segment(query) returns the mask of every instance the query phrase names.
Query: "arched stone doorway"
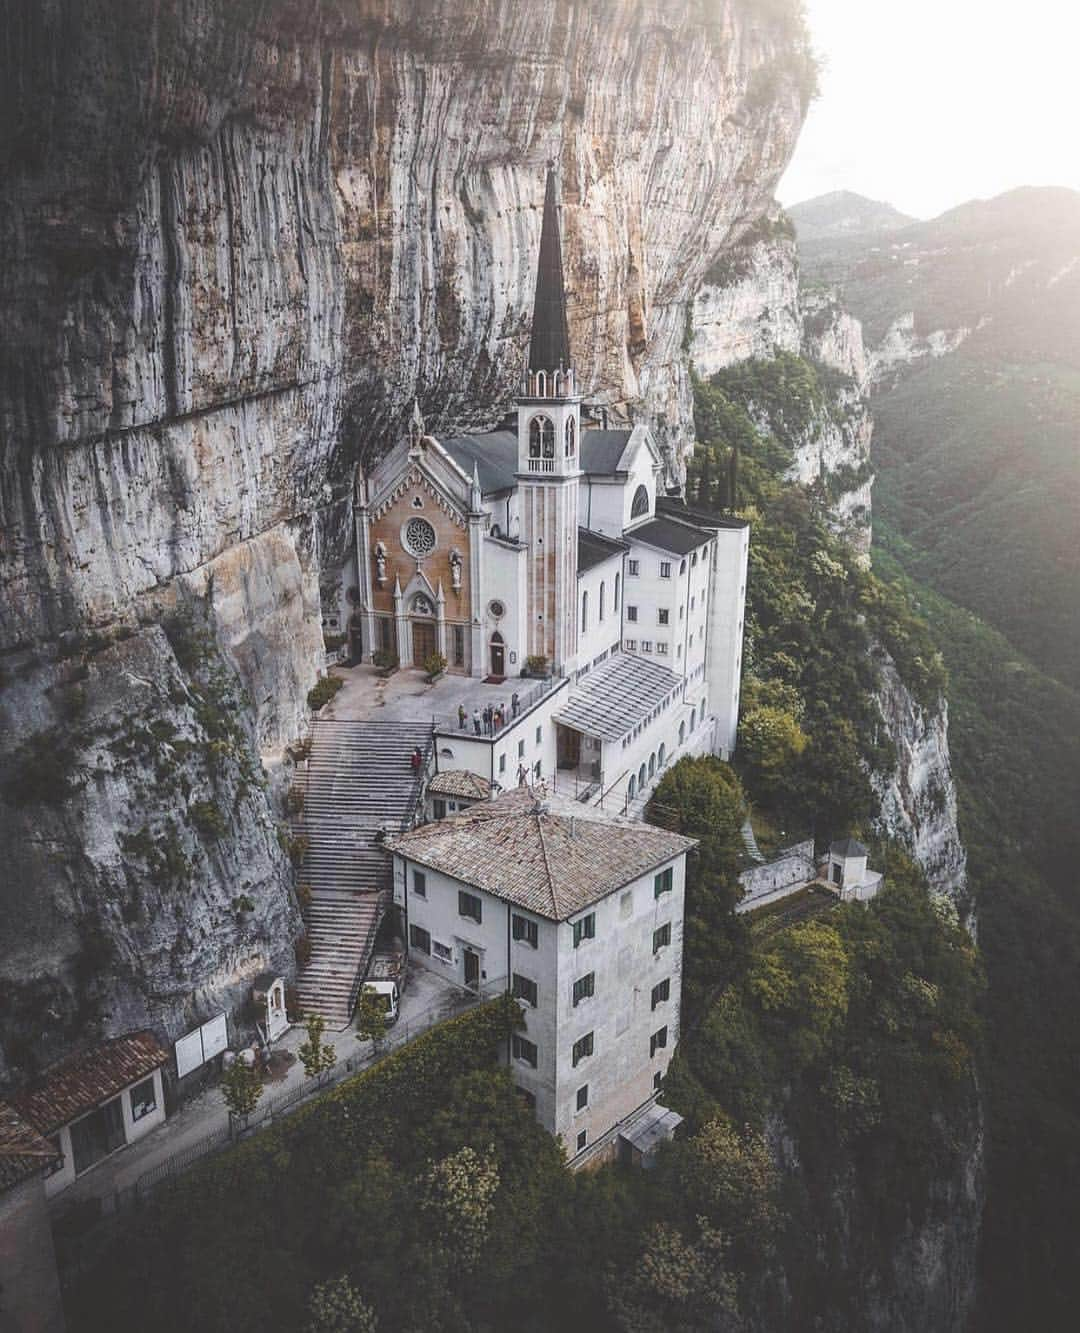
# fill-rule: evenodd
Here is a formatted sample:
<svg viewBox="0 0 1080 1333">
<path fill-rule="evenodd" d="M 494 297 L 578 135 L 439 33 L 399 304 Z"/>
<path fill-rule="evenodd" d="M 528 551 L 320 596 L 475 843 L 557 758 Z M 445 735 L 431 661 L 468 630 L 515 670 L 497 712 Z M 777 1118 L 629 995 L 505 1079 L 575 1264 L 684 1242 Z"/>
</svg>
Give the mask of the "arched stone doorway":
<svg viewBox="0 0 1080 1333">
<path fill-rule="evenodd" d="M 505 676 L 505 664 L 506 652 L 503 637 L 499 631 L 495 631 L 492 635 L 490 642 L 490 675 L 500 677 Z"/>
<path fill-rule="evenodd" d="M 425 663 L 437 650 L 436 626 L 434 621 L 435 609 L 429 597 L 419 592 L 413 599 L 410 611 L 412 662 L 414 667 L 423 668 Z"/>
</svg>

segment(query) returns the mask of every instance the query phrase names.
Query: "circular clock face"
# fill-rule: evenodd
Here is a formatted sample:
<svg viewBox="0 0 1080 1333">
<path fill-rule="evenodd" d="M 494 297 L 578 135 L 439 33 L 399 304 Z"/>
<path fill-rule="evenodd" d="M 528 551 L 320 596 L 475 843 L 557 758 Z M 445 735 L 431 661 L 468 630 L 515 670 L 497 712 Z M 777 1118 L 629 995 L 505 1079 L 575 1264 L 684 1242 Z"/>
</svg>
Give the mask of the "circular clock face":
<svg viewBox="0 0 1080 1333">
<path fill-rule="evenodd" d="M 496 619 L 500 619 L 506 614 L 506 609 L 503 603 L 498 600 L 492 600 L 489 604 L 488 609 L 491 616 Z"/>
<path fill-rule="evenodd" d="M 420 517 L 414 517 L 409 519 L 405 526 L 403 534 L 403 543 L 407 550 L 416 558 L 422 558 L 430 554 L 436 546 L 436 533 L 432 525 L 427 519 Z"/>
</svg>

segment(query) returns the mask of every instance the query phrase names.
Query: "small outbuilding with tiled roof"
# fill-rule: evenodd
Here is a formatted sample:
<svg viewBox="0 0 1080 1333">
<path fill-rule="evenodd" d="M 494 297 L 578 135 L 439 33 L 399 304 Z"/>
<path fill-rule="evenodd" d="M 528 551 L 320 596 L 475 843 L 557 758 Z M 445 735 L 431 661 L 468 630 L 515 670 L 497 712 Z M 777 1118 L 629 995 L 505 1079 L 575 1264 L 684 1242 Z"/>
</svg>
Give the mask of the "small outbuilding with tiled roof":
<svg viewBox="0 0 1080 1333">
<path fill-rule="evenodd" d="M 435 773 L 429 781 L 426 790 L 426 817 L 428 821 L 444 819 L 448 816 L 466 810 L 479 802 L 489 800 L 492 795 L 492 783 L 487 777 L 469 770 L 453 770 Z"/>
<path fill-rule="evenodd" d="M 413 962 L 476 994 L 510 991 L 522 1004 L 523 1026 L 511 1039 L 507 1057 L 515 1082 L 543 1124 L 564 1138 L 571 1158 L 590 1149 L 614 1151 L 613 1129 L 654 1096 L 676 1046 L 679 1031 L 685 861 L 694 839 L 547 794 L 541 786 L 518 788 L 449 818 L 404 833 L 386 843 L 394 858 L 394 901 L 402 917 Z"/>
<path fill-rule="evenodd" d="M 46 1070 L 36 1081 L 10 1099 L 15 1110 L 57 1153 L 46 1180 L 46 1191 L 50 1196 L 69 1186 L 75 1178 L 107 1156 L 143 1136 L 166 1118 L 161 1071 L 169 1057 L 167 1051 L 149 1031 L 140 1031 L 117 1037 L 70 1057 Z"/>
</svg>

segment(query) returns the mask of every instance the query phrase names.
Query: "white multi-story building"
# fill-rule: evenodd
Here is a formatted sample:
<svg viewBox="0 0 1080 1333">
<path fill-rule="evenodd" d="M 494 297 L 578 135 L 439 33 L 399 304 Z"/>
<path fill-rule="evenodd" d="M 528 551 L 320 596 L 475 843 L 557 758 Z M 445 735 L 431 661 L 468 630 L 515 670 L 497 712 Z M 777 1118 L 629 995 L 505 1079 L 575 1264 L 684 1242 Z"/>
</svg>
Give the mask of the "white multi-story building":
<svg viewBox="0 0 1080 1333">
<path fill-rule="evenodd" d="M 410 435 L 356 483 L 356 548 L 343 580 L 353 659 L 384 653 L 406 667 L 420 667 L 438 652 L 450 671 L 503 682 L 537 658 L 570 686 L 529 726 L 546 728 L 542 744 L 524 734 L 513 736 L 513 755 L 466 743 L 446 745 L 438 768 L 469 768 L 506 787 L 523 762 L 532 780 L 539 761 L 545 779 L 615 809 L 639 810 L 664 766 L 682 753 L 707 751 L 726 756 L 733 748 L 737 723 L 748 543 L 746 522 L 695 513 L 670 496 L 669 468 L 644 423 L 627 429 L 600 428 L 585 419 L 570 353 L 555 184 L 549 174 L 544 208 L 532 338 L 516 409 L 503 428 L 483 434 L 433 438 L 415 413 Z M 516 750 L 541 751 L 526 761 Z"/>
<path fill-rule="evenodd" d="M 412 959 L 475 991 L 508 990 L 521 1001 L 525 1026 L 512 1037 L 505 1059 L 541 1123 L 562 1138 L 572 1159 L 650 1101 L 668 1066 L 679 1035 L 686 852 L 696 844 L 690 838 L 520 788 L 446 819 L 421 826 L 392 840 L 395 902 L 401 913 Z"/>
</svg>

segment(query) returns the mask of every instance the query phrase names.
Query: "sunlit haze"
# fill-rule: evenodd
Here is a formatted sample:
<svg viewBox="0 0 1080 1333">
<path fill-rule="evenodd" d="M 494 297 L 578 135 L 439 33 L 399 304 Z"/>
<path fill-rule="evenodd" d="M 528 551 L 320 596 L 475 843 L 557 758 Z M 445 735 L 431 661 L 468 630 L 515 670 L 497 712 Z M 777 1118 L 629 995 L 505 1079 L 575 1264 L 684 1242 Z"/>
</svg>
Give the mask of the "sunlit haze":
<svg viewBox="0 0 1080 1333">
<path fill-rule="evenodd" d="M 1080 12 L 1067 0 L 1028 0 L 1023 6 L 983 0 L 910 0 L 899 6 L 875 0 L 808 0 L 807 7 L 815 50 L 824 58 L 820 97 L 812 107 L 793 160 L 777 191 L 781 202 L 789 205 L 832 190 L 846 189 L 889 202 L 912 215 L 928 217 L 972 198 L 991 196 L 1020 185 L 1061 185 L 1080 189 L 1080 157 L 1075 146 L 1079 111 L 1075 61 L 1080 44 Z"/>
</svg>

